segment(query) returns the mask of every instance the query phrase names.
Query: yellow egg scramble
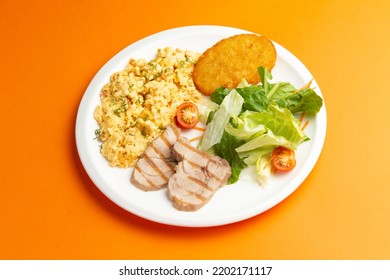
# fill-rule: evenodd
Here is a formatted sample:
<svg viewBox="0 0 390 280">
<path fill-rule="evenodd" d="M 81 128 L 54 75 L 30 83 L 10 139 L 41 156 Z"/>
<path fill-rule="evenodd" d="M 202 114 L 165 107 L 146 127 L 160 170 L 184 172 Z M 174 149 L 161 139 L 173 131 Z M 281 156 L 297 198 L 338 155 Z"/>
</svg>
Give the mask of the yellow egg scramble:
<svg viewBox="0 0 390 280">
<path fill-rule="evenodd" d="M 198 102 L 201 96 L 195 87 L 192 78 L 193 67 L 201 54 L 191 51 L 171 48 L 167 47 L 163 49 L 158 49 L 156 57 L 150 61 L 143 59 L 130 59 L 125 69 L 111 75 L 110 80 L 102 89 L 100 95 L 101 105 L 97 106 L 94 112 L 94 116 L 100 127 L 95 132 L 98 139 L 102 142 L 101 153 L 108 161 L 111 166 L 124 167 L 132 167 L 151 141 L 162 133 L 167 125 L 173 122 L 178 106 L 185 101 Z"/>
</svg>

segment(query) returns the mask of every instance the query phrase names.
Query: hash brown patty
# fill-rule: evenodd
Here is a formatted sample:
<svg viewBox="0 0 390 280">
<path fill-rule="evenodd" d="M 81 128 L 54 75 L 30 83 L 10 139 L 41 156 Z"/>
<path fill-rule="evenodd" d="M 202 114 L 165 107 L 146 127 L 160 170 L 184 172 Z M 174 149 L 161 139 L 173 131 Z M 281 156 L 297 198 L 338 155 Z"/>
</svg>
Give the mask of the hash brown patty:
<svg viewBox="0 0 390 280">
<path fill-rule="evenodd" d="M 194 82 L 199 91 L 206 95 L 211 95 L 217 88 L 221 87 L 234 88 L 244 79 L 251 84 L 258 84 L 260 81 L 257 69 L 261 66 L 267 67 L 270 72 L 276 63 L 276 50 L 274 45 L 271 40 L 263 36 L 254 34 L 239 34 L 223 39 L 205 51 L 194 66 L 193 77 Z"/>
</svg>

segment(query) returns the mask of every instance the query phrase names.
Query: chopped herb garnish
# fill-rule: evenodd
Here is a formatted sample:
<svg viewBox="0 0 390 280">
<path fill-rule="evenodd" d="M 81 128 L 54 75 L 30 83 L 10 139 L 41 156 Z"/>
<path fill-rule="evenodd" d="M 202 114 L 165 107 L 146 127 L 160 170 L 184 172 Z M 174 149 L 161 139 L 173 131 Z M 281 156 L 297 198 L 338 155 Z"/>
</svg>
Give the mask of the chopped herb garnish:
<svg viewBox="0 0 390 280">
<path fill-rule="evenodd" d="M 114 114 L 118 116 L 120 116 L 120 113 L 122 113 L 126 112 L 127 108 L 127 104 L 125 99 L 121 99 L 122 102 L 121 102 L 120 106 L 116 109 L 114 110 Z"/>
<path fill-rule="evenodd" d="M 186 62 L 190 63 L 191 64 L 195 64 L 195 61 L 191 60 L 188 58 L 186 58 Z"/>
<path fill-rule="evenodd" d="M 100 137 L 101 130 L 99 129 L 97 129 L 94 131 L 95 137 L 93 140 L 99 139 Z"/>
<path fill-rule="evenodd" d="M 143 135 L 146 139 L 147 135 L 147 134 L 145 130 L 143 130 L 145 129 L 141 130 L 142 137 Z"/>
</svg>

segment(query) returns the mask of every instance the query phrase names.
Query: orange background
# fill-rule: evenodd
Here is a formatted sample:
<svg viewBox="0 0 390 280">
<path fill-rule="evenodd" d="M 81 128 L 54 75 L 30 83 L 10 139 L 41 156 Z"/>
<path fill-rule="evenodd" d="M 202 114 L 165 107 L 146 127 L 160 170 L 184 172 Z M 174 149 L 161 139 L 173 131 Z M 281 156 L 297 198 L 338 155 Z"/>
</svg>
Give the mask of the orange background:
<svg viewBox="0 0 390 280">
<path fill-rule="evenodd" d="M 390 2 L 386 0 L 376 1 L 301 1 L 150 1 L 0 1 L 0 66 L 1 88 L 0 111 L 1 120 L 0 171 L 0 259 L 390 259 L 390 115 L 388 108 L 390 101 L 389 71 L 390 67 Z M 294 53 L 310 70 L 321 88 L 327 106 L 328 120 L 327 135 L 323 151 L 313 171 L 298 190 L 277 206 L 258 216 L 235 224 L 213 228 L 182 228 L 157 224 L 135 216 L 121 209 L 109 200 L 94 186 L 81 165 L 75 145 L 75 119 L 79 103 L 88 84 L 103 64 L 119 51 L 135 41 L 159 31 L 181 26 L 199 24 L 225 25 L 244 29 L 265 35 Z"/>
</svg>

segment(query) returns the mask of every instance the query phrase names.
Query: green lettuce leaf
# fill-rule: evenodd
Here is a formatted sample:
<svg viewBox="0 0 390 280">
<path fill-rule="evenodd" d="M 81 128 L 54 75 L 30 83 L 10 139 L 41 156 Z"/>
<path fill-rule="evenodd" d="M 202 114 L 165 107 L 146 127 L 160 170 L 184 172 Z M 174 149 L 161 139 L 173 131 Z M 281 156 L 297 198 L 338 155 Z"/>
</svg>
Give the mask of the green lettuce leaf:
<svg viewBox="0 0 390 280">
<path fill-rule="evenodd" d="M 214 102 L 219 105 L 220 104 L 221 104 L 224 99 L 229 93 L 232 90 L 229 88 L 219 87 L 221 88 L 216 89 L 214 93 L 211 95 L 210 96 L 210 100 Z"/>
<path fill-rule="evenodd" d="M 249 85 L 249 86 L 241 88 L 236 89 L 239 94 L 244 98 L 244 103 L 242 107 L 243 111 L 248 110 L 254 111 L 261 112 L 266 109 L 267 109 L 269 102 L 265 94 L 264 88 L 262 86 L 258 85 Z"/>
<path fill-rule="evenodd" d="M 234 149 L 244 143 L 244 141 L 237 138 L 225 132 L 224 132 L 220 142 L 214 146 L 214 153 L 219 156 L 227 160 L 231 168 L 232 174 L 228 180 L 228 184 L 235 183 L 238 179 L 241 173 L 242 169 L 247 166 L 242 158 L 238 154 Z"/>
<path fill-rule="evenodd" d="M 260 112 L 264 110 L 268 107 L 269 100 L 266 98 L 263 87 L 260 85 L 248 85 L 234 89 L 243 97 L 244 101 L 242 108 L 242 111 L 250 110 L 252 111 L 256 111 Z M 232 90 L 228 88 L 219 88 L 210 96 L 210 100 L 217 104 L 221 104 L 224 99 L 229 93 Z"/>
<path fill-rule="evenodd" d="M 272 156 L 272 152 L 270 153 L 262 154 L 258 159 L 256 162 L 256 176 L 257 180 L 262 186 L 266 186 L 268 182 L 268 179 L 271 175 L 272 168 L 272 164 L 270 164 L 271 156 Z"/>
<path fill-rule="evenodd" d="M 267 95 L 270 89 L 270 85 L 268 80 L 272 80 L 272 76 L 271 72 L 269 72 L 268 68 L 262 66 L 258 68 L 258 72 L 260 80 L 261 83 L 264 89 L 264 93 Z"/>
<path fill-rule="evenodd" d="M 292 95 L 296 92 L 296 88 L 288 82 L 279 82 L 275 84 L 272 84 L 270 88 L 270 89 L 267 94 L 267 98 L 272 102 L 275 102 L 281 99 L 286 98 Z"/>
<path fill-rule="evenodd" d="M 307 88 L 302 90 L 295 93 L 289 95 L 285 93 L 285 96 L 280 95 L 278 98 L 273 99 L 280 107 L 289 109 L 293 114 L 300 113 L 304 112 L 309 115 L 314 115 L 318 113 L 323 105 L 323 101 L 321 97 L 317 95 L 315 91 L 311 88 Z"/>
<path fill-rule="evenodd" d="M 251 115 L 251 111 L 247 111 L 238 116 L 232 116 L 229 121 L 225 128 L 228 133 L 240 139 L 249 140 L 255 137 L 259 134 L 263 134 L 267 131 L 260 119 L 251 118 L 248 114 Z"/>
<path fill-rule="evenodd" d="M 305 133 L 300 128 L 300 123 L 287 108 L 280 108 L 276 103 L 271 103 L 266 111 L 260 112 L 246 111 L 238 117 L 234 118 L 227 124 L 226 129 L 227 132 L 237 137 L 250 140 L 235 150 L 241 152 L 253 150 L 265 146 L 275 145 L 284 146 L 294 150 L 302 143 L 309 140 Z"/>
<path fill-rule="evenodd" d="M 241 111 L 242 105 L 244 101 L 238 92 L 234 89 L 229 92 L 229 93 L 223 100 L 218 109 L 213 114 L 211 121 L 207 124 L 205 133 L 200 144 L 199 148 L 205 151 L 209 150 L 213 146 L 221 141 L 226 124 L 228 123 L 231 116 L 238 115 Z"/>
<path fill-rule="evenodd" d="M 243 97 L 244 101 L 242 108 L 242 112 L 247 110 L 261 112 L 267 109 L 270 102 L 277 103 L 280 107 L 289 109 L 294 114 L 306 112 L 309 115 L 314 115 L 318 113 L 323 104 L 322 98 L 311 88 L 306 88 L 298 91 L 290 82 L 283 82 L 271 83 L 272 76 L 268 69 L 263 67 L 259 67 L 258 72 L 261 80 L 261 84 L 255 85 L 250 85 L 244 79 L 236 89 L 239 94 Z M 227 96 L 232 89 L 220 87 L 210 97 L 211 100 L 217 104 L 221 104 L 226 96 Z"/>
<path fill-rule="evenodd" d="M 273 134 L 271 130 L 267 130 L 267 132 L 256 137 L 237 148 L 236 147 L 236 151 L 239 153 L 252 151 L 256 149 L 268 146 L 282 146 L 287 147 L 291 149 L 295 149 L 296 147 L 289 141 L 284 137 Z"/>
<path fill-rule="evenodd" d="M 316 93 L 314 89 L 310 88 L 306 88 L 301 90 L 297 90 L 291 83 L 287 82 L 279 82 L 274 84 L 270 83 L 272 76 L 268 69 L 263 67 L 259 67 L 258 71 L 262 85 L 265 95 L 269 102 L 273 102 L 277 103 L 280 107 L 289 109 L 293 114 L 300 113 L 304 112 L 309 115 L 313 115 L 317 114 L 323 105 L 323 101 L 321 97 Z"/>
<path fill-rule="evenodd" d="M 293 115 L 289 110 L 285 108 L 280 108 L 277 104 L 271 103 L 266 111 L 259 113 L 254 112 L 253 115 L 258 118 L 261 119 L 263 124 L 273 132 L 277 136 L 283 137 L 292 144 L 290 145 L 295 149 L 302 143 L 309 140 L 305 133 L 300 129 L 300 123 Z"/>
<path fill-rule="evenodd" d="M 242 159 L 243 159 L 244 163 L 249 166 L 251 165 L 255 165 L 258 159 L 263 156 L 269 154 L 273 152 L 273 150 L 278 146 L 271 145 L 269 146 L 265 146 L 248 151 L 238 152 L 238 156 Z"/>
</svg>

